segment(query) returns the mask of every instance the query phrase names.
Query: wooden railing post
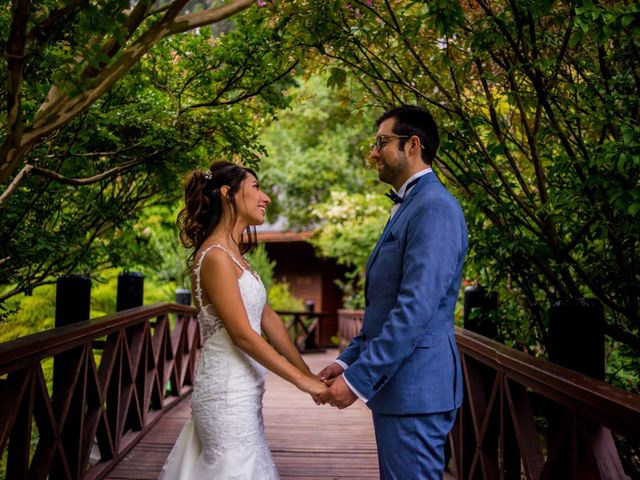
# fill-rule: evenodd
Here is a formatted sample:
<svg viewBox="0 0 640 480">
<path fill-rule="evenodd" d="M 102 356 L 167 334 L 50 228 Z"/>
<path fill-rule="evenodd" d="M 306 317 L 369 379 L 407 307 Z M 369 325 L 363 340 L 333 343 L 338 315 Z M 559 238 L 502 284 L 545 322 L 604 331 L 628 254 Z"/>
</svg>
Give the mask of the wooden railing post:
<svg viewBox="0 0 640 480">
<path fill-rule="evenodd" d="M 604 350 L 604 310 L 600 301 L 596 299 L 579 299 L 573 300 L 558 301 L 550 308 L 549 325 L 549 361 L 603 381 L 605 361 Z"/>
<path fill-rule="evenodd" d="M 488 401 L 496 377 L 493 372 L 478 368 L 474 373 L 475 397 L 471 398 L 470 392 L 466 392 L 464 403 L 459 414 L 461 418 L 461 427 L 465 433 L 462 438 L 464 454 L 460 464 L 462 472 L 462 477 L 466 477 L 467 472 L 471 471 L 475 456 L 471 452 L 475 451 L 477 444 L 471 414 L 471 409 L 482 410 Z M 463 306 L 463 314 L 464 328 L 488 338 L 497 339 L 497 326 L 491 314 L 497 310 L 497 294 L 488 292 L 484 286 L 469 286 L 464 289 Z M 499 444 L 499 432 L 496 426 L 496 422 L 489 422 L 484 437 L 484 449 L 489 459 L 497 455 Z M 505 459 L 517 458 L 519 467 L 519 457 L 517 453 L 510 452 L 512 445 L 502 441 L 502 450 Z M 445 449 L 445 462 L 449 461 L 450 452 Z M 494 472 L 495 466 L 484 466 L 489 471 Z M 475 404 L 471 405 L 472 400 Z"/>
<path fill-rule="evenodd" d="M 319 327 L 320 323 L 318 318 L 316 321 L 312 323 L 307 331 L 307 335 L 304 342 L 304 352 L 316 351 L 320 350 L 318 343 L 319 339 Z M 314 317 L 313 313 L 315 309 L 315 303 L 308 299 L 305 303 L 305 308 L 309 313 L 308 318 L 311 319 Z"/>
<path fill-rule="evenodd" d="M 574 299 L 556 302 L 550 309 L 549 322 L 549 360 L 554 363 L 603 381 L 605 364 L 604 349 L 604 308 L 598 299 Z M 566 478 L 575 478 L 575 466 L 571 460 L 575 455 L 579 455 L 579 448 L 576 442 L 562 442 L 560 437 L 576 435 L 580 429 L 577 420 L 567 409 L 550 405 L 548 415 L 548 449 L 553 452 L 554 442 L 562 446 L 559 450 L 552 470 L 554 475 Z M 585 423 L 584 428 L 590 429 L 592 426 Z"/>
<path fill-rule="evenodd" d="M 59 327 L 72 324 L 81 321 L 89 319 L 90 313 L 91 279 L 86 275 L 82 274 L 72 274 L 60 276 L 57 281 L 56 289 L 55 326 Z"/>
<path fill-rule="evenodd" d="M 90 314 L 91 281 L 88 275 L 76 274 L 60 276 L 56 284 L 56 299 L 55 322 L 56 329 L 89 319 Z M 71 410 L 81 408 L 77 395 L 73 395 L 73 384 L 75 375 L 69 373 L 76 371 L 84 356 L 83 346 L 79 346 L 62 352 L 53 357 L 52 405 L 54 414 L 59 418 L 63 416 L 65 408 Z M 82 426 L 78 416 L 68 415 L 61 433 L 61 442 L 67 453 L 67 466 L 63 465 L 56 456 L 49 473 L 51 479 L 64 478 L 66 468 L 70 469 L 73 476 L 77 477 L 79 473 L 77 468 L 79 455 L 77 446 L 80 442 L 79 437 Z"/>
<path fill-rule="evenodd" d="M 497 335 L 497 326 L 494 320 L 490 314 L 497 309 L 497 294 L 493 292 L 488 292 L 484 286 L 467 286 L 464 291 L 464 305 L 463 310 L 464 328 L 475 332 L 488 338 L 496 339 Z"/>
</svg>

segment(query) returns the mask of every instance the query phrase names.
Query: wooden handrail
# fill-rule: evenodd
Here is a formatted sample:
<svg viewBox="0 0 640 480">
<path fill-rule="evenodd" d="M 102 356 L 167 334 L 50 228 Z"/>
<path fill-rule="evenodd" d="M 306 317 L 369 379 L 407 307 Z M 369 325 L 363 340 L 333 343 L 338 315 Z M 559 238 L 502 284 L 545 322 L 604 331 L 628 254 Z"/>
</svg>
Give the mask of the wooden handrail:
<svg viewBox="0 0 640 480">
<path fill-rule="evenodd" d="M 276 314 L 277 313 L 280 315 L 291 315 L 312 316 L 325 317 L 333 315 L 335 315 L 330 312 L 326 312 L 306 311 L 293 311 L 281 310 L 277 310 Z"/>
<path fill-rule="evenodd" d="M 459 479 L 527 478 L 532 479 L 558 478 L 577 479 L 624 478 L 624 472 L 612 432 L 633 441 L 640 439 L 640 396 L 634 394 L 552 363 L 513 349 L 469 331 L 456 328 L 456 340 L 461 356 L 465 389 L 465 398 L 451 435 L 456 473 Z"/>
<path fill-rule="evenodd" d="M 102 478 L 159 419 L 163 411 L 190 393 L 201 340 L 194 307 L 158 303 L 28 336 L 0 345 L 0 456 L 8 449 L 7 478 Z M 640 397 L 613 386 L 508 347 L 469 331 L 456 328 L 456 339 L 461 355 L 465 388 L 465 399 L 451 437 L 458 479 L 475 478 L 577 478 L 588 470 L 590 478 L 615 478 L 623 474 L 612 431 L 634 441 L 640 439 Z M 50 395 L 43 366 L 51 358 L 54 364 L 54 386 Z M 37 425 L 39 437 L 36 452 L 31 451 L 31 424 Z M 285 315 L 323 317 L 326 312 L 279 312 Z M 538 418 L 550 413 L 549 428 L 541 427 Z"/>
<path fill-rule="evenodd" d="M 196 311 L 195 307 L 177 304 L 165 303 L 158 303 L 153 305 L 139 307 L 93 319 L 43 331 L 0 344 L 0 372 L 5 373 L 16 367 L 21 368 L 26 363 L 53 355 L 61 351 L 83 344 L 89 339 L 102 337 L 125 326 L 129 326 L 146 321 L 150 318 L 168 313 L 195 315 Z"/>
<path fill-rule="evenodd" d="M 549 399 L 584 416 L 589 418 L 606 427 L 633 438 L 640 439 L 640 396 L 540 358 L 536 358 L 523 352 L 511 348 L 473 332 L 456 327 L 456 341 L 461 351 L 495 370 L 502 372 L 507 377 Z"/>
<path fill-rule="evenodd" d="M 319 349 L 320 330 L 322 326 L 321 320 L 333 314 L 326 312 L 304 311 L 291 311 L 277 310 L 276 313 L 281 316 L 293 316 L 290 322 L 284 322 L 291 338 L 301 352 L 314 350 L 315 351 Z M 307 325 L 301 320 L 304 319 L 314 319 L 311 325 Z"/>
<path fill-rule="evenodd" d="M 191 392 L 201 341 L 199 328 L 193 307 L 165 303 L 132 309 L 103 317 L 27 336 L 0 345 L 0 456 L 7 451 L 6 479 L 43 478 L 99 479 L 104 477 L 160 418 L 163 412 Z M 53 364 L 53 383 L 48 385 L 46 376 L 51 360 Z M 37 436 L 32 430 L 32 424 L 38 429 Z M 33 452 L 31 445 L 34 441 L 38 444 Z"/>
</svg>

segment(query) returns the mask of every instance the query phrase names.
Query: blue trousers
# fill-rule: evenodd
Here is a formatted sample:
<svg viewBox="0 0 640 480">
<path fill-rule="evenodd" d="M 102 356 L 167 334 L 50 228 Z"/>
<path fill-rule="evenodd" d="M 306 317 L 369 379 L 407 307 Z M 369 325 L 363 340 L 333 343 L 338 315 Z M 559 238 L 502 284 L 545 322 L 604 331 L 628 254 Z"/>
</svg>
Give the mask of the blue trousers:
<svg viewBox="0 0 640 480">
<path fill-rule="evenodd" d="M 446 412 L 417 415 L 386 415 L 373 413 L 373 419 L 375 431 L 381 480 L 442 480 L 444 468 L 444 447 L 448 434 L 453 426 L 456 416 L 457 410 Z"/>
</svg>

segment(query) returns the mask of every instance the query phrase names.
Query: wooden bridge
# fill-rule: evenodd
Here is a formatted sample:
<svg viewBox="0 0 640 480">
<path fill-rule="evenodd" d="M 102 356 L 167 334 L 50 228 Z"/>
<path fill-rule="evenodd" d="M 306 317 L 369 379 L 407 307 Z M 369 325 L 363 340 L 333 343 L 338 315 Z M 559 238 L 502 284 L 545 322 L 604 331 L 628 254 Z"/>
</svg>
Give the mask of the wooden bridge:
<svg viewBox="0 0 640 480">
<path fill-rule="evenodd" d="M 52 479 L 155 478 L 189 411 L 189 398 L 201 342 L 193 307 L 159 303 L 25 337 L 0 345 L 0 475 L 10 479 Z M 466 399 L 450 438 L 452 475 L 461 479 L 540 479 L 547 478 L 578 479 L 625 478 L 619 447 L 637 446 L 640 440 L 640 398 L 612 386 L 504 346 L 468 331 L 457 330 L 456 337 L 462 358 Z M 360 404 L 343 411 L 318 406 L 279 379 L 270 376 L 265 404 L 265 421 L 274 458 L 283 478 L 377 478 L 376 451 L 368 410 Z M 316 371 L 332 358 L 307 356 Z"/>
</svg>

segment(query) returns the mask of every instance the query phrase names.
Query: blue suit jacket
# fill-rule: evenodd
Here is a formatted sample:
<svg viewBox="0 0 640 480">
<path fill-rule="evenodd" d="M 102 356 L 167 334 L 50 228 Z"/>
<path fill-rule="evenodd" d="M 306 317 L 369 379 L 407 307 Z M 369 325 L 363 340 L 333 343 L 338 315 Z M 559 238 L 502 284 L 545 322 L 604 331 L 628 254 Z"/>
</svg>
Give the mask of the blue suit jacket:
<svg viewBox="0 0 640 480">
<path fill-rule="evenodd" d="M 338 358 L 349 366 L 344 375 L 350 384 L 368 399 L 367 405 L 376 413 L 400 415 L 442 412 L 458 408 L 462 401 L 462 374 L 453 328 L 454 310 L 460 287 L 463 263 L 468 244 L 466 223 L 459 204 L 440 182 L 434 173 L 425 174 L 409 193 L 394 216 L 388 223 L 367 262 L 365 289 L 366 308 L 361 331 Z"/>
</svg>

